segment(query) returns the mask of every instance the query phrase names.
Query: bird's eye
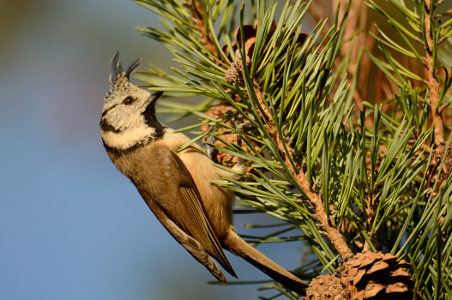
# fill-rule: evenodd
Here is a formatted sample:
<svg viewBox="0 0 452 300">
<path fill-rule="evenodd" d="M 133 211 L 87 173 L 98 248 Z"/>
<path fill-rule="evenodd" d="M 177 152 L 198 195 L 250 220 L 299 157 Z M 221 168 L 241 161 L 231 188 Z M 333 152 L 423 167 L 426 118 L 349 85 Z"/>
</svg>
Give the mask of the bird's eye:
<svg viewBox="0 0 452 300">
<path fill-rule="evenodd" d="M 137 98 L 130 96 L 126 97 L 125 99 L 123 99 L 122 103 L 126 105 L 129 105 L 133 103 L 137 100 Z"/>
</svg>

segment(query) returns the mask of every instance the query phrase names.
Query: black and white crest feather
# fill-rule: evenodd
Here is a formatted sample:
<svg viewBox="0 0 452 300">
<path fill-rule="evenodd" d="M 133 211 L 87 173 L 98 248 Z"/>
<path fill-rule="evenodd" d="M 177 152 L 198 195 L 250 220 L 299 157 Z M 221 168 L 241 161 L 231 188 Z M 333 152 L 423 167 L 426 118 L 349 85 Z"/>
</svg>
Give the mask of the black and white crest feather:
<svg viewBox="0 0 452 300">
<path fill-rule="evenodd" d="M 136 60 L 131 64 L 127 70 L 128 71 L 124 71 L 123 67 L 120 61 L 119 60 L 119 51 L 116 51 L 111 59 L 110 63 L 111 67 L 110 82 L 114 84 L 114 82 L 118 77 L 119 76 L 125 76 L 129 81 L 130 79 L 130 74 L 138 67 L 141 62 L 143 58 L 140 58 Z"/>
</svg>

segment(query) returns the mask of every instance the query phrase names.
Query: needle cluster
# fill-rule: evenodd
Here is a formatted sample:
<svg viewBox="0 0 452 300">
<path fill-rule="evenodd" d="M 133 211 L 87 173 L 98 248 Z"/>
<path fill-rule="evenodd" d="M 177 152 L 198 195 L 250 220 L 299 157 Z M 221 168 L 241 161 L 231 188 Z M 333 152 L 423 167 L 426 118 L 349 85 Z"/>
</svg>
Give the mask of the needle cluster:
<svg viewBox="0 0 452 300">
<path fill-rule="evenodd" d="M 444 299 L 451 295 L 452 253 L 452 149 L 451 145 L 452 113 L 450 108 L 452 77 L 452 14 L 441 1 L 423 0 L 371 0 L 366 5 L 335 1 L 319 9 L 324 1 L 286 1 L 280 4 L 267 0 L 258 0 L 239 6 L 233 1 L 164 1 L 138 0 L 137 2 L 160 16 L 163 30 L 147 27 L 139 30 L 145 35 L 165 44 L 173 57 L 174 66 L 170 72 L 153 66 L 139 74 L 149 88 L 174 97 L 200 96 L 204 100 L 197 104 L 177 104 L 162 102 L 166 112 L 181 116 L 196 114 L 201 122 L 181 130 L 191 131 L 196 137 L 185 146 L 210 136 L 221 143 L 209 143 L 217 151 L 240 158 L 249 165 L 244 180 L 224 180 L 214 182 L 234 191 L 240 199 L 238 213 L 262 212 L 281 220 L 285 225 L 266 237 L 247 236 L 257 244 L 275 242 L 281 248 L 286 242 L 301 241 L 310 247 L 296 273 L 308 281 L 325 272 L 332 274 L 347 260 L 359 253 L 383 251 L 408 262 L 416 293 L 427 299 Z M 266 287 L 278 289 L 276 293 L 295 300 L 298 296 L 275 284 Z M 229 109 L 220 119 L 205 112 L 220 107 Z M 251 49 L 246 28 L 254 29 Z M 358 23 L 355 18 L 361 10 L 366 10 Z M 237 139 L 224 138 L 228 134 L 241 137 Z M 209 130 L 194 130 L 206 126 Z"/>
</svg>

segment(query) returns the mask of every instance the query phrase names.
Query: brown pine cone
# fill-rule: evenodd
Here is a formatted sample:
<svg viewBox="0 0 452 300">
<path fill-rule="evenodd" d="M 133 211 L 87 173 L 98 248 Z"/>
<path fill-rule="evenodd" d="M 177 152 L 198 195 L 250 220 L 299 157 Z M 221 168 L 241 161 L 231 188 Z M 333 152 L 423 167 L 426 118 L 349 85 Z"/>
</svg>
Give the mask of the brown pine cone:
<svg viewBox="0 0 452 300">
<path fill-rule="evenodd" d="M 362 299 L 391 299 L 404 300 L 413 298 L 414 281 L 409 274 L 408 269 L 411 265 L 403 260 L 398 261 L 396 257 L 388 253 L 376 252 L 371 251 L 356 254 L 345 262 L 339 271 L 339 276 L 351 299 L 361 300 Z"/>
<path fill-rule="evenodd" d="M 328 299 L 337 300 L 345 300 L 350 298 L 347 298 L 347 293 L 342 284 L 340 279 L 334 276 L 330 275 L 320 275 L 312 280 L 309 286 L 306 291 L 306 295 L 305 300 L 330 300 Z"/>
</svg>

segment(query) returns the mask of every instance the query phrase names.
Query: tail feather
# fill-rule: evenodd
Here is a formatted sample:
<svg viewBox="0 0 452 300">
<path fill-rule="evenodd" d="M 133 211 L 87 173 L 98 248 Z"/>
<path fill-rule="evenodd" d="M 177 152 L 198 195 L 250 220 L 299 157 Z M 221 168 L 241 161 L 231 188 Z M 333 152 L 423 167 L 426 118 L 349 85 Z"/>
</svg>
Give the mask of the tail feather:
<svg viewBox="0 0 452 300">
<path fill-rule="evenodd" d="M 232 230 L 230 230 L 226 239 L 224 240 L 225 248 L 237 255 L 243 258 L 275 280 L 289 289 L 294 291 L 301 295 L 305 295 L 308 284 L 277 264 L 253 247 L 247 243 Z"/>
</svg>

